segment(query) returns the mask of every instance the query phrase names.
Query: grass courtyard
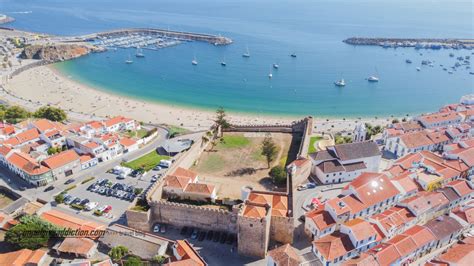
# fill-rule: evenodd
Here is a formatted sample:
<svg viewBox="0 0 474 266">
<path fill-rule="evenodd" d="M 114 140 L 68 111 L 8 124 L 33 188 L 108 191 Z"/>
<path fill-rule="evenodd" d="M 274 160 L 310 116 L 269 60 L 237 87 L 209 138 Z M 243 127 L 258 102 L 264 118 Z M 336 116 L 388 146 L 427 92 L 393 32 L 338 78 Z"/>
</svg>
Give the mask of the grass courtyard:
<svg viewBox="0 0 474 266">
<path fill-rule="evenodd" d="M 312 136 L 310 139 L 309 147 L 308 149 L 308 153 L 313 153 L 317 151 L 316 145 L 318 144 L 316 143 L 324 138 L 320 136 Z"/>
<path fill-rule="evenodd" d="M 225 133 L 222 139 L 218 141 L 214 148 L 208 147 L 208 150 L 203 153 L 197 163 L 192 169 L 198 173 L 201 181 L 212 183 L 217 186 L 219 196 L 222 198 L 226 197 L 231 198 L 240 198 L 240 189 L 244 186 L 249 185 L 256 189 L 265 190 L 273 186 L 268 175 L 269 171 L 265 157 L 261 155 L 261 144 L 266 135 L 265 133 L 235 133 Z M 274 166 L 279 164 L 283 166 L 295 159 L 294 149 L 290 148 L 294 146 L 292 134 L 283 133 L 273 133 L 270 135 L 278 148 L 278 152 L 276 157 L 272 164 Z"/>
<path fill-rule="evenodd" d="M 135 170 L 140 169 L 145 169 L 143 170 L 148 171 L 150 170 L 158 164 L 161 160 L 170 158 L 169 156 L 161 155 L 160 155 L 155 151 L 153 151 L 140 157 L 132 161 L 122 163 L 123 166 L 128 167 Z"/>
</svg>

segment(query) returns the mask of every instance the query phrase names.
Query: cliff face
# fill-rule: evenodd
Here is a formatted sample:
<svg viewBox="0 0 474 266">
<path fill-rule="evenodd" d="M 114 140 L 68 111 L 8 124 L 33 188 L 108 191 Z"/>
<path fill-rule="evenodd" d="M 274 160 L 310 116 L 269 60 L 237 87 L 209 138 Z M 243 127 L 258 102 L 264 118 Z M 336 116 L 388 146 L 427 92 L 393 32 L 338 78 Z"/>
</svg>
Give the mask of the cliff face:
<svg viewBox="0 0 474 266">
<path fill-rule="evenodd" d="M 96 50 L 93 47 L 89 46 L 74 44 L 57 44 L 55 45 L 33 45 L 25 47 L 20 57 L 24 59 L 39 59 L 52 62 L 62 61 L 71 59 L 79 57 L 87 54 Z"/>
</svg>

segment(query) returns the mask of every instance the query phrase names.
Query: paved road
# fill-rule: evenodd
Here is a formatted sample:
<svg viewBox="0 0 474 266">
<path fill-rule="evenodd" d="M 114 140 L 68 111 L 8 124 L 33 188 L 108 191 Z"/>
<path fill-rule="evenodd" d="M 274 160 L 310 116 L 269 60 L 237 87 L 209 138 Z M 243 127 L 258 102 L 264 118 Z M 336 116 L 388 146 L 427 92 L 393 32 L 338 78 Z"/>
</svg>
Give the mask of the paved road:
<svg viewBox="0 0 474 266">
<path fill-rule="evenodd" d="M 0 184 L 9 187 L 25 197 L 32 200 L 39 198 L 49 202 L 53 195 L 62 191 L 66 188 L 74 184 L 80 184 L 80 182 L 92 176 L 97 176 L 112 168 L 123 161 L 130 161 L 154 150 L 163 144 L 167 138 L 168 132 L 162 128 L 158 128 L 158 136 L 149 143 L 140 149 L 123 155 L 117 158 L 101 163 L 94 167 L 82 171 L 65 179 L 57 180 L 51 184 L 55 187 L 52 191 L 44 192 L 45 187 L 29 187 L 26 182 L 19 177 L 12 173 L 4 167 L 0 167 L 1 180 Z M 66 185 L 63 183 L 70 178 L 75 178 L 75 183 Z M 23 186 L 27 186 L 28 188 L 24 191 L 20 191 L 17 189 Z"/>
</svg>

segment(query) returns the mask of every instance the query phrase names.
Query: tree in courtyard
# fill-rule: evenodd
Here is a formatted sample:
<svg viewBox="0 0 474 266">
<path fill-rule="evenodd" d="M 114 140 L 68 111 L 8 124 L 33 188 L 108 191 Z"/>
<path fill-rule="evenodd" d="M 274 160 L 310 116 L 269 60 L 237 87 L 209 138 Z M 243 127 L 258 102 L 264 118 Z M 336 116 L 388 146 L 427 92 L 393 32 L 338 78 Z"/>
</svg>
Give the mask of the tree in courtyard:
<svg viewBox="0 0 474 266">
<path fill-rule="evenodd" d="M 226 118 L 227 116 L 225 111 L 223 107 L 219 107 L 216 111 L 216 118 L 215 123 L 216 121 L 217 126 L 221 128 L 221 130 L 226 129 L 230 127 L 230 123 L 228 122 Z"/>
<path fill-rule="evenodd" d="M 272 161 L 274 161 L 275 158 L 277 154 L 277 149 L 276 145 L 271 137 L 272 136 L 267 135 L 262 142 L 261 147 L 262 148 L 261 153 L 266 159 L 268 167 L 269 168 Z"/>
<path fill-rule="evenodd" d="M 155 264 L 161 265 L 165 263 L 166 259 L 166 257 L 161 255 L 157 255 L 153 257 L 151 261 L 153 262 L 151 263 L 157 263 Z"/>
<path fill-rule="evenodd" d="M 58 228 L 50 223 L 40 219 L 39 217 L 26 215 L 21 218 L 19 223 L 6 232 L 5 237 L 5 241 L 11 244 L 13 244 L 21 248 L 33 249 L 37 249 L 46 246 L 50 238 L 56 235 Z"/>
<path fill-rule="evenodd" d="M 55 202 L 58 203 L 63 203 L 64 201 L 64 193 L 61 193 L 59 194 L 54 197 Z"/>
<path fill-rule="evenodd" d="M 130 252 L 129 251 L 128 248 L 120 245 L 113 247 L 108 253 L 108 254 L 112 260 L 116 261 L 121 259 L 126 255 Z"/>
<path fill-rule="evenodd" d="M 135 256 L 130 256 L 130 258 L 129 256 L 123 265 L 126 266 L 139 266 L 143 265 L 143 264 L 139 258 Z"/>
<path fill-rule="evenodd" d="M 57 121 L 61 122 L 67 119 L 67 117 L 66 113 L 62 109 L 54 107 L 48 106 L 47 106 L 39 108 L 36 112 L 32 113 L 35 118 L 44 118 L 53 121 Z"/>
<path fill-rule="evenodd" d="M 283 166 L 278 165 L 273 167 L 272 167 L 269 173 L 270 176 L 275 184 L 283 184 L 286 182 L 287 176 L 286 172 Z"/>
<path fill-rule="evenodd" d="M 16 123 L 29 117 L 30 117 L 30 113 L 25 109 L 19 106 L 12 106 L 8 108 L 7 108 L 5 112 L 5 119 L 10 123 Z"/>
</svg>

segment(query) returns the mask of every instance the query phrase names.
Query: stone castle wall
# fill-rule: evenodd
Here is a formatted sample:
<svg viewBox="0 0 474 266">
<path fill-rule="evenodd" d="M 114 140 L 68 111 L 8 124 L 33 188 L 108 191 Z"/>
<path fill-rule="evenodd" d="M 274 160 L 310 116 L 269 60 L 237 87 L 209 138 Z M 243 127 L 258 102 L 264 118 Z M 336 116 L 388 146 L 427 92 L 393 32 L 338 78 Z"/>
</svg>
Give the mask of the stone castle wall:
<svg viewBox="0 0 474 266">
<path fill-rule="evenodd" d="M 267 216 L 261 219 L 239 216 L 238 227 L 238 251 L 241 255 L 265 258 L 267 252 L 269 240 L 270 230 L 270 215 L 271 211 L 267 211 Z"/>
<path fill-rule="evenodd" d="M 293 243 L 294 223 L 294 218 L 292 217 L 278 217 L 272 216 L 271 218 L 270 229 L 270 239 L 286 244 L 289 243 L 289 244 Z"/>
<path fill-rule="evenodd" d="M 128 210 L 125 212 L 127 220 L 127 225 L 132 228 L 143 231 L 147 232 L 151 230 L 151 226 L 149 222 L 151 209 L 146 212 L 130 210 Z"/>
<path fill-rule="evenodd" d="M 204 207 L 164 201 L 160 201 L 158 202 L 153 202 L 151 206 L 150 223 L 149 221 L 150 227 L 157 223 L 171 224 L 178 227 L 194 227 L 206 230 L 220 231 L 232 233 L 237 233 L 237 212 L 232 212 L 225 210 Z"/>
</svg>

